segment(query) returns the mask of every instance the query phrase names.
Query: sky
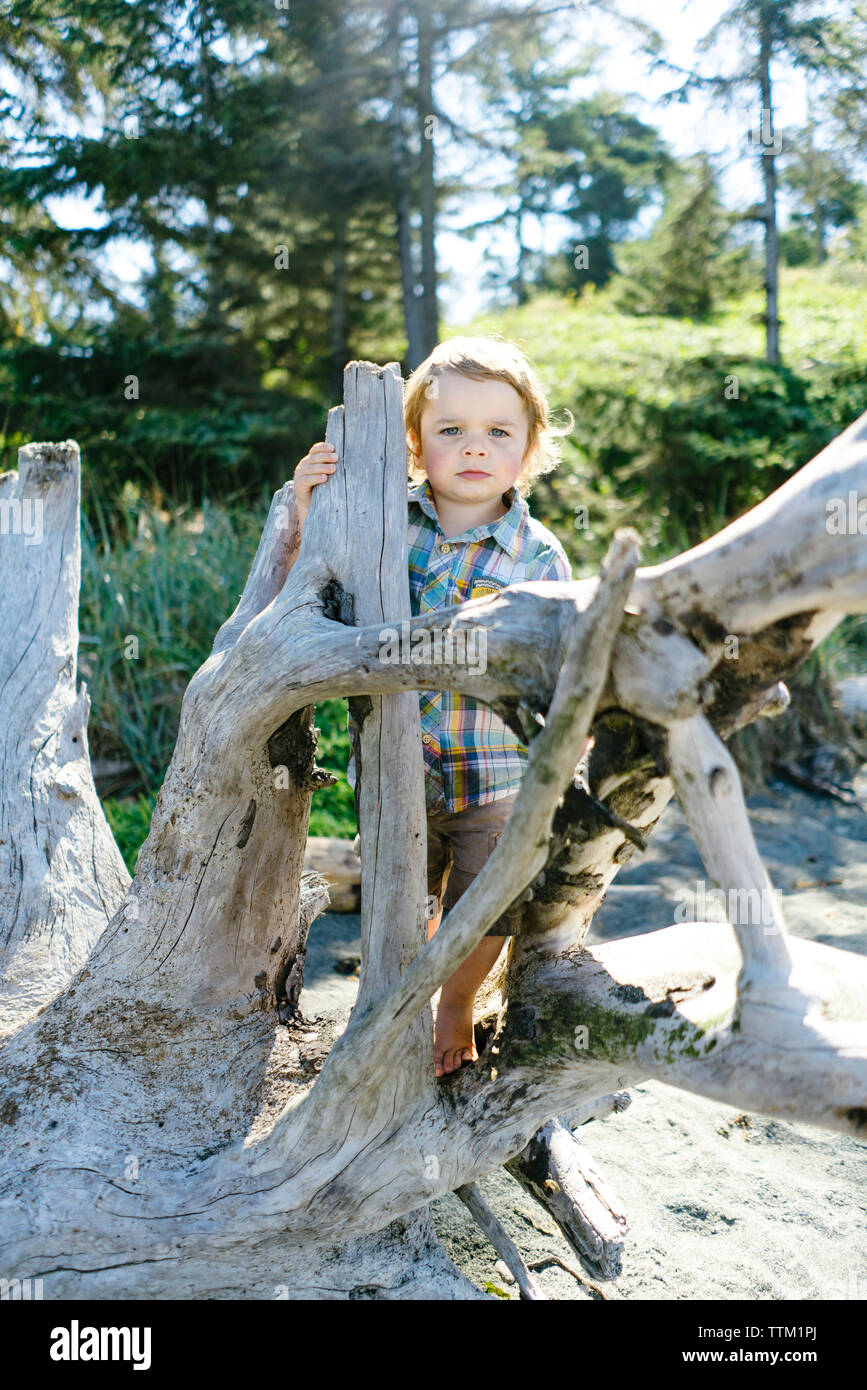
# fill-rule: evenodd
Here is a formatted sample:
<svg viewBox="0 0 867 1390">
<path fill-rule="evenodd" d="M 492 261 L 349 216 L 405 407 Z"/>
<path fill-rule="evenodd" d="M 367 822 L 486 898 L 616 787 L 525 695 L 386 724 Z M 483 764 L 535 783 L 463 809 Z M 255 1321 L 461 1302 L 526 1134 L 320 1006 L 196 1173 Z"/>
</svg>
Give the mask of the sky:
<svg viewBox="0 0 867 1390">
<path fill-rule="evenodd" d="M 584 42 L 599 42 L 605 53 L 591 77 L 575 83 L 575 96 L 586 96 L 601 87 L 631 95 L 630 108 L 643 120 L 658 129 L 676 156 L 684 157 L 705 148 L 717 155 L 723 197 L 728 207 L 745 207 L 755 202 L 760 194 L 759 154 L 749 146 L 749 126 L 761 124 L 759 108 L 727 112 L 720 104 L 694 94 L 689 103 L 661 103 L 661 96 L 680 82 L 676 74 L 650 73 L 648 58 L 637 51 L 638 40 L 629 38 L 609 20 L 591 13 L 576 45 L 564 45 L 564 55 L 580 52 Z M 444 216 L 438 242 L 439 267 L 444 277 L 442 298 L 445 319 L 458 323 L 484 308 L 486 296 L 480 286 L 485 267 L 484 250 L 512 255 L 514 240 L 497 234 L 471 241 L 451 229 L 491 216 L 501 205 L 497 199 L 481 191 L 471 204 Z M 667 59 L 685 70 L 701 63 L 703 71 L 736 71 L 738 52 L 730 39 L 720 44 L 708 58 L 696 53 L 697 44 L 729 6 L 731 0 L 623 0 L 622 11 L 655 27 L 663 35 Z M 807 114 L 807 91 L 802 75 L 778 65 L 772 70 L 777 131 L 785 149 L 785 128 L 802 124 Z M 528 225 L 526 243 L 533 248 L 553 252 L 569 235 L 570 225 L 565 219 L 549 217 L 544 224 Z M 785 223 L 786 199 L 780 196 L 781 221 Z M 496 181 L 484 168 L 481 183 Z"/>
<path fill-rule="evenodd" d="M 636 51 L 637 43 L 609 20 L 592 12 L 571 25 L 577 39 L 563 41 L 563 59 L 581 53 L 586 43 L 601 42 L 605 53 L 591 77 L 575 82 L 574 95 L 584 97 L 600 87 L 631 94 L 630 109 L 659 130 L 676 155 L 687 155 L 705 147 L 716 152 L 723 170 L 722 191 L 728 206 L 747 206 L 759 196 L 758 154 L 748 146 L 747 131 L 758 119 L 758 111 L 730 112 L 697 96 L 688 104 L 661 104 L 661 94 L 675 85 L 678 78 L 661 73 L 650 76 L 648 59 Z M 444 321 L 458 325 L 486 306 L 490 293 L 481 285 L 487 265 L 485 255 L 503 255 L 510 264 L 515 242 L 501 231 L 491 230 L 472 239 L 459 235 L 457 229 L 501 211 L 503 201 L 490 191 L 507 169 L 475 154 L 468 165 L 467 155 L 437 136 L 435 151 L 439 176 L 465 175 L 476 192 L 442 211 L 437 244 Z M 727 7 L 728 0 L 623 0 L 622 11 L 654 25 L 663 35 L 669 60 L 684 69 L 697 63 L 696 44 Z M 106 250 L 107 262 L 126 298 L 137 300 L 136 278 L 152 264 L 146 246 L 120 238 Z M 777 122 L 785 140 L 785 126 L 802 124 L 806 113 L 806 88 L 800 74 L 781 68 L 774 72 Z M 48 202 L 52 213 L 63 226 L 99 225 L 98 194 L 88 200 L 74 194 Z M 555 250 L 569 234 L 569 222 L 552 216 L 544 223 L 528 224 L 526 242 L 534 249 Z M 713 66 L 719 71 L 735 67 L 737 55 L 730 43 L 717 49 Z M 454 109 L 457 92 L 446 78 L 436 94 L 444 109 Z M 468 125 L 484 116 L 466 105 L 466 91 L 462 89 L 460 116 Z M 98 122 L 92 122 L 87 133 L 98 134 Z M 552 27 L 561 22 L 552 15 Z"/>
</svg>

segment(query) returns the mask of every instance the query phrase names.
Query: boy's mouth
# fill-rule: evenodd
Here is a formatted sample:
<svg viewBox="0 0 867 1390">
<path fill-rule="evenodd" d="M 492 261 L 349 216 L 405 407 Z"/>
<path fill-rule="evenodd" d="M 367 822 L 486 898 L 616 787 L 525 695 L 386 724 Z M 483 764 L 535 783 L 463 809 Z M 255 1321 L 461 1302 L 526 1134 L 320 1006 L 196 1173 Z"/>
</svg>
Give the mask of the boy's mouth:
<svg viewBox="0 0 867 1390">
<path fill-rule="evenodd" d="M 472 469 L 468 469 L 460 472 L 457 476 L 473 479 L 484 478 L 490 476 L 482 470 Z"/>
</svg>

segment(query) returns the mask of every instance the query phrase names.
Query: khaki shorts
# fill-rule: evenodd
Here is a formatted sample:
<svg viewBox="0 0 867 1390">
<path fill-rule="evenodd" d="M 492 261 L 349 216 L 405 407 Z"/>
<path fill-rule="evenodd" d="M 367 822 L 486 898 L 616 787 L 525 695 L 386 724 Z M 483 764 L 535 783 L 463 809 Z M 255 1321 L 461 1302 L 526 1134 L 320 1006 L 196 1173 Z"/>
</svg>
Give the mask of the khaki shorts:
<svg viewBox="0 0 867 1390">
<path fill-rule="evenodd" d="M 442 911 L 446 913 L 453 907 L 481 870 L 494 849 L 512 810 L 518 791 L 483 805 L 473 805 L 460 812 L 436 811 L 427 815 L 428 894 L 441 900 Z M 512 905 L 487 931 L 487 936 L 504 936 L 516 934 L 520 927 L 522 912 L 520 906 Z M 444 896 L 442 892 L 444 879 L 446 884 Z"/>
</svg>

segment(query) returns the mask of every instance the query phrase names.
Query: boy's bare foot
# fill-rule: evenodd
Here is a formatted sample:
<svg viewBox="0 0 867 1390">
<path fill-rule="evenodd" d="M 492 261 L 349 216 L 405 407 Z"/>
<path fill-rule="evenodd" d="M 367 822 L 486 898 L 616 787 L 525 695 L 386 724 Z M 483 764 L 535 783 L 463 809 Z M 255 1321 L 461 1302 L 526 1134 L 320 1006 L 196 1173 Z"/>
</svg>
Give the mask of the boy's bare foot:
<svg viewBox="0 0 867 1390">
<path fill-rule="evenodd" d="M 467 998 L 449 998 L 443 990 L 437 1010 L 434 1040 L 434 1054 L 435 1072 L 437 1077 L 459 1070 L 465 1061 L 472 1062 L 478 1059 L 473 1036 L 473 1011 L 474 995 Z"/>
<path fill-rule="evenodd" d="M 441 989 L 436 1014 L 434 1041 L 435 1074 L 439 1078 L 459 1070 L 464 1063 L 477 1061 L 479 1056 L 474 1043 L 473 1016 L 476 995 L 483 981 L 494 965 L 507 938 L 486 936 L 477 945 Z M 440 921 L 440 915 L 428 921 L 429 938 L 435 933 Z"/>
</svg>

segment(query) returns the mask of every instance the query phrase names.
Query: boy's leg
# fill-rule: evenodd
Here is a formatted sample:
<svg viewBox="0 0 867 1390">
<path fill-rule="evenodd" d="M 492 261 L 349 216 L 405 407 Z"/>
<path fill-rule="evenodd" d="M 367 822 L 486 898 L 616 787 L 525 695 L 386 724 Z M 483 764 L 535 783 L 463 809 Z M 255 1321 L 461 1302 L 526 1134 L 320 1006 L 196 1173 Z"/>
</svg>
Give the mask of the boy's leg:
<svg viewBox="0 0 867 1390">
<path fill-rule="evenodd" d="M 473 1031 L 473 1005 L 480 986 L 497 961 L 506 939 L 505 935 L 489 935 L 483 938 L 442 987 L 437 1008 L 434 1047 L 435 1072 L 438 1077 L 460 1069 L 462 1063 L 477 1060 Z M 450 911 L 480 871 L 495 846 L 515 799 L 516 793 L 508 799 L 469 808 L 452 816 L 444 828 L 451 841 L 453 861 L 443 902 L 443 910 Z M 428 922 L 429 939 L 439 925 L 441 914 Z"/>
<path fill-rule="evenodd" d="M 428 813 L 426 827 L 428 911 L 437 899 L 439 910 L 436 915 L 427 919 L 427 936 L 429 941 L 439 925 L 443 909 L 442 904 L 444 889 L 450 875 L 452 863 L 452 851 L 447 837 L 441 833 L 444 817 Z"/>
<path fill-rule="evenodd" d="M 442 987 L 437 1010 L 434 1049 L 435 1072 L 438 1077 L 459 1069 L 464 1061 L 473 1062 L 478 1056 L 474 1043 L 473 1026 L 473 1008 L 476 995 L 482 983 L 495 964 L 507 937 L 485 936 Z"/>
</svg>

